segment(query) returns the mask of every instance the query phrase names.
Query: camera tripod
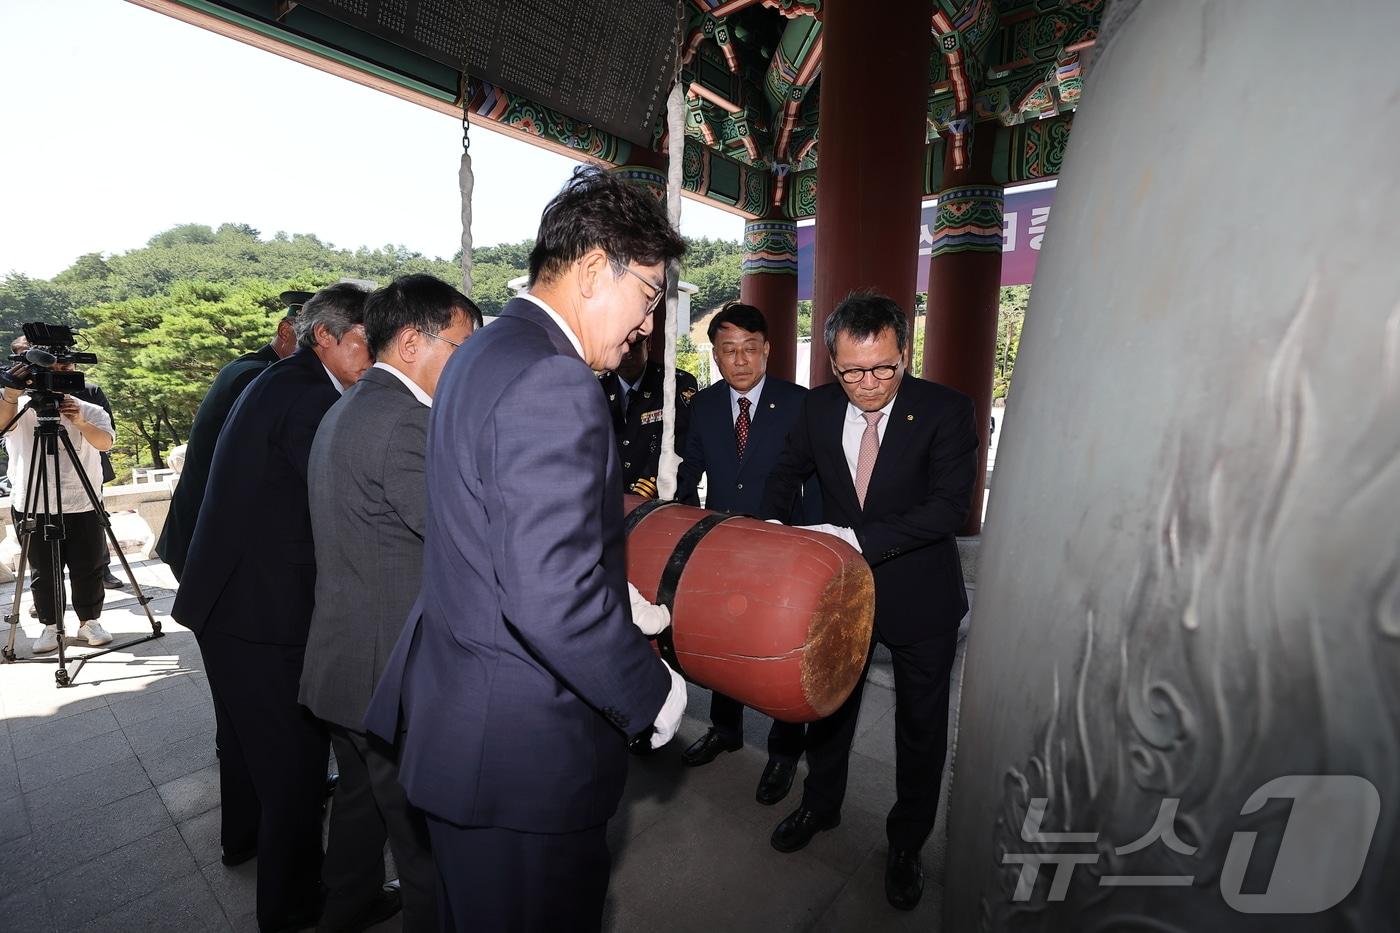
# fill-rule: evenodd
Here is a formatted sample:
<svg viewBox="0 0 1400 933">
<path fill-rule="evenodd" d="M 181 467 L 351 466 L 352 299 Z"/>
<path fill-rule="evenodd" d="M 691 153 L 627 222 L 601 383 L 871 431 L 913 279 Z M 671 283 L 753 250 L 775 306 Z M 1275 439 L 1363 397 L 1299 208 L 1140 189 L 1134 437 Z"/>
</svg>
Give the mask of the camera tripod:
<svg viewBox="0 0 1400 933">
<path fill-rule="evenodd" d="M 19 626 L 21 598 L 34 535 L 49 544 L 50 565 L 49 570 L 53 596 L 53 618 L 40 620 L 57 626 L 58 637 L 56 683 L 59 688 L 69 686 L 88 660 L 161 637 L 161 625 L 149 609 L 150 598 L 142 592 L 112 530 L 109 516 L 84 469 L 70 438 L 62 426 L 59 405 L 62 395 L 53 392 L 29 390 L 30 405 L 35 411 L 36 421 L 28 465 L 25 508 L 15 527 L 21 547 L 10 613 L 4 617 L 10 626 L 8 642 L 0 651 L 5 662 L 16 661 L 15 642 Z M 63 573 L 62 541 L 66 539 L 59 456 L 61 447 L 67 456 L 101 525 L 112 552 L 117 555 L 138 602 L 150 622 L 152 633 L 78 657 L 71 675 L 68 669 L 64 641 L 64 620 L 67 604 Z M 21 408 L 0 433 L 7 433 L 23 414 Z M 51 489 L 54 510 L 48 510 Z M 28 659 L 47 662 L 48 658 Z"/>
</svg>

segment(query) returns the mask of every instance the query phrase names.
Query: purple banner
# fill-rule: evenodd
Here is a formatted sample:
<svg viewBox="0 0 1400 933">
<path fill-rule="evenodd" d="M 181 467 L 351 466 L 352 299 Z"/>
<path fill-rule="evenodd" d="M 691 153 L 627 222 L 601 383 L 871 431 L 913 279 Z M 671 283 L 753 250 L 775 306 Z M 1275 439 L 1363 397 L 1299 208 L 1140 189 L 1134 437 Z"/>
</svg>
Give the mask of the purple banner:
<svg viewBox="0 0 1400 933">
<path fill-rule="evenodd" d="M 1001 285 L 1006 286 L 1028 284 L 1032 282 L 1055 191 L 1055 182 L 1042 186 L 1038 184 L 1007 190 L 1005 197 Z M 799 299 L 811 300 L 814 272 L 816 227 L 813 222 L 798 227 L 798 253 Z M 928 285 L 929 262 L 936 212 L 936 200 L 924 202 L 918 244 L 919 257 L 916 292 L 926 292 Z"/>
</svg>

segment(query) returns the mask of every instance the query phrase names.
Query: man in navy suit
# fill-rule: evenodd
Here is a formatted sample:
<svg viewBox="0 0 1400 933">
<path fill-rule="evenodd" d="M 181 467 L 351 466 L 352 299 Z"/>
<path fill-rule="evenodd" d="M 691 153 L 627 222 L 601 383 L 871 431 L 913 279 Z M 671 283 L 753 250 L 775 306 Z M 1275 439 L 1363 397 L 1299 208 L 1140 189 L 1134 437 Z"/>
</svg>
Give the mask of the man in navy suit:
<svg viewBox="0 0 1400 933">
<path fill-rule="evenodd" d="M 198 408 L 188 435 L 184 462 L 156 548 L 158 554 L 171 570 L 177 581 L 181 579 L 207 483 L 217 439 L 234 405 L 244 389 L 270 365 L 291 355 L 297 348 L 295 320 L 300 308 L 313 296 L 310 292 L 288 291 L 281 293 L 281 299 L 287 306 L 287 313 L 278 323 L 272 340 L 258 350 L 243 355 L 222 367 Z"/>
<path fill-rule="evenodd" d="M 322 417 L 370 364 L 362 321 L 366 293 L 354 285 L 338 284 L 318 291 L 296 320 L 298 351 L 269 367 L 242 392 L 219 436 L 172 615 L 197 635 L 215 709 L 222 809 L 221 838 L 224 864 L 232 865 L 258 857 L 257 914 L 261 930 L 293 929 L 315 920 L 320 908 L 321 818 L 329 740 L 322 724 L 297 701 L 316 583 L 307 480 L 309 454 Z"/>
<path fill-rule="evenodd" d="M 826 531 L 841 537 L 862 552 L 873 570 L 876 600 L 874 637 L 891 650 L 895 682 L 896 801 L 887 818 L 886 896 L 894 907 L 911 910 L 921 898 L 923 878 L 919 852 L 934 824 L 946 751 L 949 683 L 959 624 L 968 607 L 955 536 L 970 508 L 979 445 L 971 399 L 949 388 L 905 374 L 910 325 L 903 311 L 888 297 L 858 292 L 843 301 L 825 324 L 824 338 L 837 381 L 810 391 L 765 492 L 765 513 L 789 521 L 801 482 L 814 473 L 820 478 Z M 808 769 L 801 806 L 776 826 L 771 842 L 782 853 L 804 848 L 816 832 L 838 826 L 865 674 L 846 703 L 829 717 L 807 727 Z"/>
<path fill-rule="evenodd" d="M 756 515 L 761 507 L 765 484 L 782 450 L 785 439 L 800 410 L 807 389 L 766 373 L 769 348 L 766 321 L 761 311 L 753 306 L 733 301 L 713 317 L 707 330 L 722 381 L 698 393 L 692 404 L 690 430 L 678 476 L 677 500 L 699 506 L 697 487 L 702 475 L 708 476 L 706 507 L 717 511 Z M 756 800 L 766 805 L 776 804 L 788 794 L 803 747 L 804 726 L 774 721 L 768 737 L 769 758 L 756 791 Z M 712 694 L 710 730 L 682 753 L 684 764 L 697 767 L 711 762 L 722 753 L 743 747 L 743 705 L 718 692 Z M 815 505 L 814 488 L 802 506 Z M 817 521 L 816 516 L 805 510 L 805 521 Z"/>
<path fill-rule="evenodd" d="M 387 741 L 404 724 L 399 777 L 410 801 L 425 812 L 441 883 L 439 912 L 449 930 L 575 931 L 600 929 L 610 866 L 604 831 L 623 793 L 629 740 L 656 728 L 649 743 L 658 747 L 673 736 L 685 707 L 685 682 L 658 657 L 631 619 L 624 547 L 622 475 L 607 402 L 593 373 L 615 368 L 630 342 L 652 329 L 652 313 L 666 292 L 666 264 L 685 250 L 652 194 L 587 166 L 546 207 L 531 257 L 529 295 L 509 301 L 499 317 L 452 356 L 438 385 L 427 441 L 428 510 L 421 591 L 368 709 L 365 727 Z"/>
</svg>

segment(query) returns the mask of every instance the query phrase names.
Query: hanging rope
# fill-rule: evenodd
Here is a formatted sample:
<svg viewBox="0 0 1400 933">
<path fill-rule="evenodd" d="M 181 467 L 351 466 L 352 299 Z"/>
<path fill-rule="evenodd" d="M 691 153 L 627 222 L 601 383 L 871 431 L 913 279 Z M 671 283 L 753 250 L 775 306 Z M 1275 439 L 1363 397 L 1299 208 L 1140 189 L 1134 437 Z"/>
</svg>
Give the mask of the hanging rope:
<svg viewBox="0 0 1400 933">
<path fill-rule="evenodd" d="M 463 72 L 461 76 L 462 124 L 462 142 L 463 150 L 459 167 L 459 185 L 461 209 L 461 261 L 462 293 L 470 297 L 473 289 L 472 268 L 473 251 L 471 227 L 474 178 L 470 148 L 469 119 L 470 93 L 468 76 Z"/>
<path fill-rule="evenodd" d="M 675 450 L 676 362 L 681 264 L 678 260 L 673 260 L 667 269 L 663 398 L 663 430 L 658 469 L 658 498 L 669 501 L 675 496 L 680 459 Z M 675 76 L 667 103 L 668 166 L 667 183 L 667 206 L 670 222 L 678 230 L 680 224 L 682 193 L 682 168 L 684 145 L 685 95 L 682 87 L 681 64 L 685 17 L 683 5 L 677 4 L 677 15 Z"/>
</svg>

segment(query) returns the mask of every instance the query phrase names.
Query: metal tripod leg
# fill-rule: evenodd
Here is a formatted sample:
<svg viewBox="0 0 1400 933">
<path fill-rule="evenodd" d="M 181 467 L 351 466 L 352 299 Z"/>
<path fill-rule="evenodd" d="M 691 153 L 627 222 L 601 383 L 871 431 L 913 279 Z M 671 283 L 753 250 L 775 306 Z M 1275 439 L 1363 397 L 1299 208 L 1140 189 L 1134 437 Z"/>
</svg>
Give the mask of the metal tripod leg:
<svg viewBox="0 0 1400 933">
<path fill-rule="evenodd" d="M 131 639 L 85 655 L 77 659 L 72 675 L 74 679 L 86 662 L 114 651 L 121 650 L 162 636 L 161 625 L 148 608 L 150 600 L 141 589 L 112 529 L 109 516 L 100 497 L 96 493 L 81 465 L 71 441 L 65 432 L 58 435 L 75 469 L 89 500 L 92 504 L 106 535 L 112 551 L 117 554 L 124 571 L 151 626 L 151 634 Z M 62 662 L 60 658 L 60 671 L 62 672 Z"/>
<path fill-rule="evenodd" d="M 16 573 L 14 593 L 10 613 L 5 617 L 10 627 L 6 646 L 0 652 L 0 656 L 6 664 L 16 659 L 15 644 L 20 620 L 20 608 L 25 577 L 27 572 L 30 537 L 28 531 L 18 531 L 21 547 Z"/>
</svg>

